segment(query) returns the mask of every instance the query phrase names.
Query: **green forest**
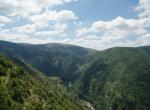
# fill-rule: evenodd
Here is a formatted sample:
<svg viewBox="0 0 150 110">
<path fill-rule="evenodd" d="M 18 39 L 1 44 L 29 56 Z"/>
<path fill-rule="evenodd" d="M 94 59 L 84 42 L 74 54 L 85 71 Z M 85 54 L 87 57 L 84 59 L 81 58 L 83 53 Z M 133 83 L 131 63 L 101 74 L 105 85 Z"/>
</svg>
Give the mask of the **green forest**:
<svg viewBox="0 0 150 110">
<path fill-rule="evenodd" d="M 116 47 L 101 51 L 90 49 L 72 45 L 60 44 L 43 44 L 39 45 L 25 44 L 18 44 L 4 41 L 0 41 L 0 106 L 0 110 L 150 110 L 150 46 L 140 47 Z"/>
</svg>

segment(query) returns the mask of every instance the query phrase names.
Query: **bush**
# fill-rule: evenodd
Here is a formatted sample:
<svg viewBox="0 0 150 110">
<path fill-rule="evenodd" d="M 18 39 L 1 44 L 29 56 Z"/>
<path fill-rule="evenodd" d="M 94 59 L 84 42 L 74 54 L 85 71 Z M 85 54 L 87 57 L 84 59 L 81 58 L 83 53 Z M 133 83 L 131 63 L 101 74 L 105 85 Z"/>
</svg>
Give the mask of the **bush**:
<svg viewBox="0 0 150 110">
<path fill-rule="evenodd" d="M 10 76 L 14 78 L 18 77 L 24 74 L 24 70 L 21 68 L 14 68 L 10 70 Z"/>
<path fill-rule="evenodd" d="M 7 74 L 7 72 L 5 68 L 1 65 L 0 66 L 0 76 L 6 76 Z"/>
<path fill-rule="evenodd" d="M 5 89 L 2 87 L 0 87 L 0 110 L 9 110 L 10 105 L 9 101 L 10 103 L 10 100 L 7 95 Z"/>
<path fill-rule="evenodd" d="M 18 102 L 23 103 L 24 101 L 24 96 L 25 98 L 28 94 L 29 95 L 28 89 L 27 88 L 24 84 L 23 81 L 22 81 L 18 79 L 13 79 L 12 82 L 11 91 L 12 91 L 11 95 L 12 93 L 12 99 L 16 100 Z"/>
</svg>

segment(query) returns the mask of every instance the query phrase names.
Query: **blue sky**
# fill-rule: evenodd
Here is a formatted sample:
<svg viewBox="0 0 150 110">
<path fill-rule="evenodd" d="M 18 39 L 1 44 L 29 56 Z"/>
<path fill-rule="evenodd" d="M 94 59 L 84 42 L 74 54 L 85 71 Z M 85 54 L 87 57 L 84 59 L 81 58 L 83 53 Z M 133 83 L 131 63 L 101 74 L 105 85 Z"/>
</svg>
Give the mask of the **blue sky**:
<svg viewBox="0 0 150 110">
<path fill-rule="evenodd" d="M 88 21 L 90 22 L 94 20 L 110 20 L 116 18 L 117 16 L 121 16 L 127 18 L 136 18 L 137 16 L 137 15 L 133 9 L 138 3 L 138 0 L 111 0 L 111 3 L 110 0 L 79 0 L 78 2 L 74 3 L 70 3 L 63 6 L 58 6 L 57 10 L 58 9 L 67 9 L 72 10 L 77 14 L 80 19 L 80 20 L 84 21 Z"/>
<path fill-rule="evenodd" d="M 132 47 L 139 46 L 150 45 L 150 11 L 149 13 L 150 7 L 150 0 L 29 0 L 31 1 L 25 0 L 22 1 L 18 0 L 0 0 L 0 40 L 4 40 L 18 43 L 18 42 L 39 44 L 40 43 L 51 43 L 55 42 L 59 43 L 72 44 L 95 49 L 101 50 L 117 46 L 134 46 Z"/>
</svg>

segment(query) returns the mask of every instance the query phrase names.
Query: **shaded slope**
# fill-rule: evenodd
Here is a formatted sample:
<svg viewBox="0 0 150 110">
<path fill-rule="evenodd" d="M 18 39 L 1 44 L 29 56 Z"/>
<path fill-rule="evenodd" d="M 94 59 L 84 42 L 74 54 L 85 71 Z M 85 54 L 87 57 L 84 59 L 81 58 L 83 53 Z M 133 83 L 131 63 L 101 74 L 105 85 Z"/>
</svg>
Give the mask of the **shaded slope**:
<svg viewBox="0 0 150 110">
<path fill-rule="evenodd" d="M 59 76 L 65 81 L 71 81 L 71 82 L 75 80 L 77 76 L 76 74 L 76 70 L 78 70 L 78 69 L 83 62 L 86 57 L 90 54 L 92 54 L 97 51 L 90 49 L 88 49 L 76 46 L 71 45 L 59 44 L 43 44 L 39 45 L 23 44 L 18 44 L 7 42 L 1 41 L 0 44 L 0 53 L 1 53 L 8 56 L 9 57 L 17 59 L 25 62 L 31 65 L 38 70 L 48 75 L 53 76 L 54 75 Z"/>
</svg>

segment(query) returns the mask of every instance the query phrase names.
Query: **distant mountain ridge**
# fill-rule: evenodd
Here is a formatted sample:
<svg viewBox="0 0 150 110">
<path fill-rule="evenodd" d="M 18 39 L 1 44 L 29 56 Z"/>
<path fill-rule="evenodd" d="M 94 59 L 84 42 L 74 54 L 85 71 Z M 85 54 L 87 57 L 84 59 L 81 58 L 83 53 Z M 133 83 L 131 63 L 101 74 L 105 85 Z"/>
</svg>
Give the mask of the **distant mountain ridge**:
<svg viewBox="0 0 150 110">
<path fill-rule="evenodd" d="M 75 70 L 78 70 L 80 64 L 82 64 L 84 59 L 90 54 L 92 54 L 96 52 L 95 50 L 91 49 L 83 48 L 78 46 L 62 44 L 58 44 L 54 43 L 50 44 L 41 44 L 37 45 L 27 44 L 18 44 L 9 42 L 1 41 L 0 42 L 0 52 L 5 55 L 7 56 L 16 58 L 24 61 L 30 64 L 34 67 L 38 69 L 40 71 L 47 74 L 48 75 L 57 75 L 62 76 L 60 77 L 64 80 L 72 81 L 75 76 L 76 78 L 75 73 L 70 74 L 72 73 L 70 72 L 75 72 Z M 67 71 L 62 71 L 65 70 Z M 64 69 L 65 68 L 67 69 Z"/>
</svg>

